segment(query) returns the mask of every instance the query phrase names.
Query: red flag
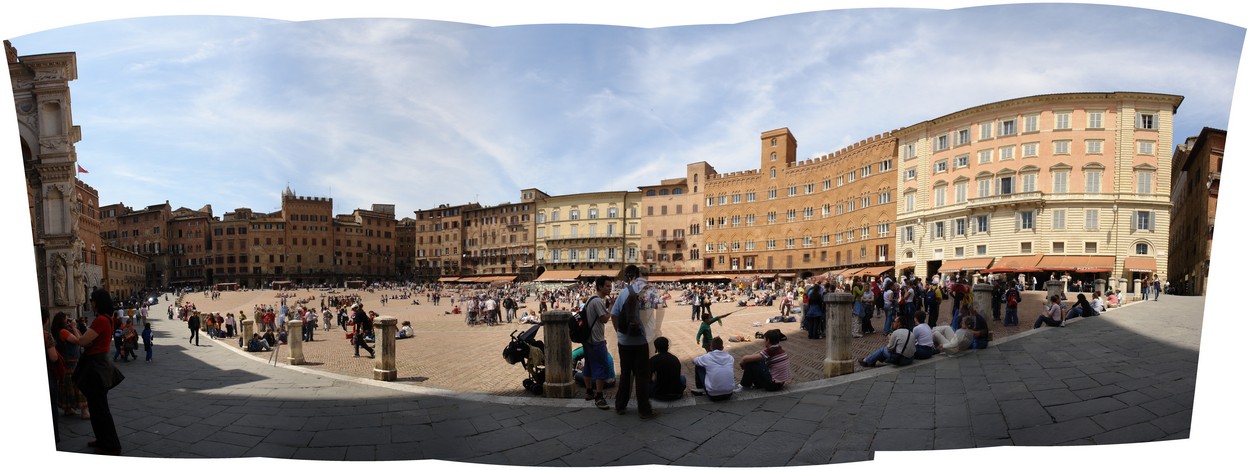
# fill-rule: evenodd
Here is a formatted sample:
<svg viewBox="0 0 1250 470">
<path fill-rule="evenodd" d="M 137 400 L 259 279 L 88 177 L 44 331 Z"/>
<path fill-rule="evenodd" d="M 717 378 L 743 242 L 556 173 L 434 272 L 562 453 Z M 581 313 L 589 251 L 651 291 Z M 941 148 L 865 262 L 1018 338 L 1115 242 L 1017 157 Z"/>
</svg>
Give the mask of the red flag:
<svg viewBox="0 0 1250 470">
<path fill-rule="evenodd" d="M 78 173 L 89 173 L 88 171 L 84 169 L 81 165 L 77 165 L 77 169 Z"/>
</svg>

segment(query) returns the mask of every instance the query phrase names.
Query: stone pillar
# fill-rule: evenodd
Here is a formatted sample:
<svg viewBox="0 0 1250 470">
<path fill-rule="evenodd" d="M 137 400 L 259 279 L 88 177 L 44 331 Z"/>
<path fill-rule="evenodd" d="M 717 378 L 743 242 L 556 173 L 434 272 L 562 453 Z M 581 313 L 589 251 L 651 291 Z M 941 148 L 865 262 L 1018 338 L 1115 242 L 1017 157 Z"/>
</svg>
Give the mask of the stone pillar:
<svg viewBox="0 0 1250 470">
<path fill-rule="evenodd" d="M 854 372 L 854 361 L 851 351 L 851 322 L 858 321 L 852 314 L 854 296 L 848 292 L 839 291 L 824 294 L 823 299 L 826 315 L 826 356 L 824 362 L 824 373 L 827 378 Z"/>
<path fill-rule="evenodd" d="M 1045 283 L 1047 301 L 1048 303 L 1051 296 L 1058 296 L 1062 299 L 1064 295 L 1064 290 L 1066 286 L 1066 283 L 1058 280 L 1050 280 Z"/>
<path fill-rule="evenodd" d="M 249 319 L 241 322 L 242 326 L 240 337 L 242 340 L 241 347 L 246 348 L 247 342 L 251 340 L 254 333 L 254 320 Z"/>
<path fill-rule="evenodd" d="M 1134 279 L 1134 291 L 1133 295 L 1134 299 L 1139 299 L 1143 298 L 1142 294 L 1143 284 L 1142 279 L 1138 278 L 1139 279 Z"/>
<path fill-rule="evenodd" d="M 1121 301 L 1122 304 L 1127 303 L 1128 297 L 1130 297 L 1128 294 L 1127 283 L 1127 279 L 1123 278 L 1118 278 L 1118 289 L 1120 293 Z"/>
<path fill-rule="evenodd" d="M 573 398 L 576 387 L 573 373 L 571 340 L 569 336 L 568 323 L 571 316 L 571 312 L 560 310 L 549 310 L 541 315 L 544 349 L 545 369 L 544 396 L 551 398 Z"/>
<path fill-rule="evenodd" d="M 196 312 L 194 314 L 198 316 L 200 320 L 200 326 L 199 324 L 200 331 L 207 331 L 207 319 L 210 313 Z"/>
<path fill-rule="evenodd" d="M 379 330 L 375 331 L 375 344 L 376 352 L 373 373 L 374 380 L 389 381 L 397 380 L 396 355 L 396 348 L 397 318 L 388 316 L 379 316 L 374 321 L 375 327 Z"/>
<path fill-rule="evenodd" d="M 1101 278 L 1097 278 L 1094 282 L 1094 290 L 1100 294 L 1105 294 L 1107 286 L 1107 280 Z"/>
<path fill-rule="evenodd" d="M 992 307 L 991 303 L 993 294 L 993 288 L 991 284 L 985 283 L 980 283 L 972 285 L 972 308 L 984 317 L 992 313 Z"/>
<path fill-rule="evenodd" d="M 303 365 L 305 361 L 302 349 L 302 332 L 303 322 L 300 320 L 291 320 L 286 322 L 288 347 L 289 355 L 288 359 L 290 365 Z"/>
</svg>

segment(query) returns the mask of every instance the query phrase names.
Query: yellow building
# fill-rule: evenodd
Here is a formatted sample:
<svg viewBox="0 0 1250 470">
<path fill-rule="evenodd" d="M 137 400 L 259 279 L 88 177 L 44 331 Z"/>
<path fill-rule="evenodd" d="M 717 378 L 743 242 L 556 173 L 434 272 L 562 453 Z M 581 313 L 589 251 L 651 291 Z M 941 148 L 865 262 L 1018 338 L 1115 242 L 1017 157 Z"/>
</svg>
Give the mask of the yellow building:
<svg viewBox="0 0 1250 470">
<path fill-rule="evenodd" d="M 971 275 L 985 270 L 1042 281 L 1068 273 L 1075 279 L 1132 278 L 1133 271 L 1152 270 L 1166 276 L 1171 162 L 1166 154 L 1172 147 L 1173 115 L 1183 98 L 1175 95 L 1118 92 L 1114 93 L 1069 93 L 1026 97 L 977 106 L 909 126 L 894 133 L 898 139 L 898 227 L 897 250 L 901 264 L 914 264 L 915 274 L 930 278 L 934 273 Z"/>
<path fill-rule="evenodd" d="M 535 247 L 537 280 L 585 278 L 600 274 L 615 276 L 628 264 L 641 264 L 642 193 L 638 191 L 614 191 L 551 196 L 534 189 L 526 189 L 523 193 L 532 193 L 535 204 Z"/>
<path fill-rule="evenodd" d="M 786 127 L 761 133 L 760 169 L 717 174 L 708 179 L 704 201 L 703 270 L 721 273 L 792 275 L 801 272 L 820 274 L 833 270 L 846 276 L 877 276 L 892 269 L 894 258 L 892 251 L 895 215 L 895 138 L 888 134 L 875 136 L 829 155 L 801 161 L 796 159 L 797 141 Z"/>
</svg>

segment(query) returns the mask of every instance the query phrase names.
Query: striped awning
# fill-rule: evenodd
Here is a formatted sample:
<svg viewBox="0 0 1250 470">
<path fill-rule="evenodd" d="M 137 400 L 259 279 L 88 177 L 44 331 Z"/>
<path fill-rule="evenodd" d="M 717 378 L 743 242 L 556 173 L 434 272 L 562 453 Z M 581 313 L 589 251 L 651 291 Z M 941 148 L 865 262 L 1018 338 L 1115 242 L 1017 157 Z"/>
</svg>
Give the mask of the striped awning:
<svg viewBox="0 0 1250 470">
<path fill-rule="evenodd" d="M 1041 270 L 1036 267 L 1044 255 L 1038 254 L 1032 255 L 1003 256 L 994 263 L 993 267 L 983 270 L 982 273 L 997 273 L 1020 272 L 1040 272 Z"/>
<path fill-rule="evenodd" d="M 534 280 L 537 282 L 575 282 L 581 271 L 576 270 L 550 270 L 545 272 Z"/>
<path fill-rule="evenodd" d="M 1042 270 L 1053 271 L 1098 272 L 1111 272 L 1114 266 L 1115 256 L 1109 256 L 1063 255 L 1046 255 L 1034 266 Z"/>
<path fill-rule="evenodd" d="M 1124 268 L 1131 272 L 1138 272 L 1151 273 L 1157 271 L 1156 259 L 1152 257 L 1134 257 L 1130 256 L 1125 259 Z"/>
<path fill-rule="evenodd" d="M 959 259 L 944 261 L 938 271 L 941 273 L 950 273 L 964 271 L 980 271 L 986 269 L 994 259 L 993 257 L 981 258 Z"/>
</svg>

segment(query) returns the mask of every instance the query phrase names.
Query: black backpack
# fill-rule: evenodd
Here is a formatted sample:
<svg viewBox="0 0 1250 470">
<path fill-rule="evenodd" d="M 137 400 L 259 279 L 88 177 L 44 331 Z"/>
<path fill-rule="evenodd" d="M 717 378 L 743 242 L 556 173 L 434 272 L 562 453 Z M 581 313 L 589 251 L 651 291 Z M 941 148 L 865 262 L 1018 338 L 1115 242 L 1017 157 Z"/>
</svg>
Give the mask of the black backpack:
<svg viewBox="0 0 1250 470">
<path fill-rule="evenodd" d="M 590 340 L 592 328 L 595 318 L 589 316 L 586 309 L 590 301 L 598 297 L 594 296 L 582 306 L 580 311 L 573 314 L 569 320 L 569 334 L 570 338 L 573 343 L 586 343 Z"/>
</svg>

